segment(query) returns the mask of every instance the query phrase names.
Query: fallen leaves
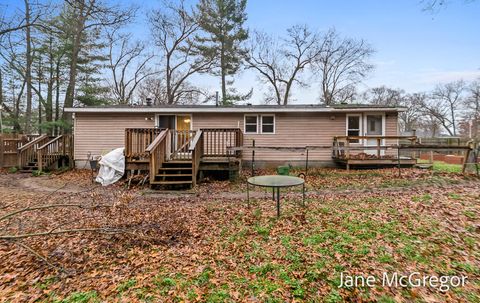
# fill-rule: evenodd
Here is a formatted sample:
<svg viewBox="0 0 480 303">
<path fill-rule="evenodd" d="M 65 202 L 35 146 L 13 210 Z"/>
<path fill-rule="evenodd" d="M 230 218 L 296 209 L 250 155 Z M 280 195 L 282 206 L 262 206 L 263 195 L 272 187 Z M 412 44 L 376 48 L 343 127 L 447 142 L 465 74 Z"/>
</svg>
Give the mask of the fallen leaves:
<svg viewBox="0 0 480 303">
<path fill-rule="evenodd" d="M 480 238 L 478 230 L 480 214 L 478 180 L 443 174 L 441 181 L 426 171 L 403 170 L 401 179 L 396 176 L 396 170 L 373 170 L 345 172 L 340 170 L 310 170 L 307 180 L 310 189 L 306 209 L 295 205 L 299 192 L 284 195 L 282 217 L 277 221 L 272 201 L 263 198 L 254 200 L 250 209 L 243 201 L 243 183 L 213 182 L 201 186 L 195 195 L 162 196 L 144 195 L 138 189 L 127 191 L 120 185 L 90 188 L 90 175 L 83 170 L 50 177 L 52 184 L 59 181 L 85 185 L 85 191 L 73 193 L 57 192 L 48 194 L 35 192 L 25 193 L 23 189 L 0 178 L 2 201 L 0 216 L 19 208 L 35 204 L 75 203 L 87 206 L 102 203 L 113 207 L 60 208 L 22 213 L 21 219 L 1 226 L 2 232 L 21 233 L 51 229 L 59 225 L 96 228 L 107 226 L 131 231 L 131 233 L 113 234 L 86 233 L 27 239 L 26 243 L 54 263 L 65 268 L 66 273 L 60 274 L 30 253 L 8 241 L 0 241 L 0 297 L 18 301 L 62 299 L 73 295 L 119 302 L 156 301 L 216 302 L 229 301 L 261 301 L 274 300 L 296 302 L 319 300 L 347 300 L 359 302 L 377 300 L 382 297 L 406 301 L 414 299 L 444 301 L 467 300 L 467 293 L 479 293 L 479 285 L 474 283 L 453 293 L 443 294 L 431 289 L 410 292 L 395 288 L 357 289 L 337 289 L 339 272 L 380 275 L 384 271 L 439 273 L 448 272 L 467 274 L 474 279 L 479 277 L 480 260 L 478 254 Z M 400 186 L 406 181 L 414 183 L 406 190 Z"/>
</svg>

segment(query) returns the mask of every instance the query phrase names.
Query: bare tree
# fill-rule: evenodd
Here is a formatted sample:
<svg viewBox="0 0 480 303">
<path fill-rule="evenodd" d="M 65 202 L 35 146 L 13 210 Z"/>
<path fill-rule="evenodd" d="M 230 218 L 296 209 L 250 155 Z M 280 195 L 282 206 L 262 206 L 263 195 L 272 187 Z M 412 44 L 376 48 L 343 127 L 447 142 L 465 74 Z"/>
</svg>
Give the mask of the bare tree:
<svg viewBox="0 0 480 303">
<path fill-rule="evenodd" d="M 140 84 L 136 93 L 139 100 L 145 100 L 148 98 L 152 99 L 154 105 L 164 104 L 167 99 L 166 96 L 165 79 L 162 77 L 148 77 Z"/>
<path fill-rule="evenodd" d="M 321 83 L 321 100 L 324 104 L 329 105 L 338 102 L 344 102 L 349 95 L 351 95 L 345 92 L 352 91 L 352 87 L 364 79 L 373 68 L 373 65 L 367 62 L 374 52 L 373 48 L 364 40 L 357 40 L 349 38 L 342 38 L 334 29 L 330 29 L 325 35 L 322 40 L 322 53 L 315 61 L 315 69 L 318 73 Z"/>
<path fill-rule="evenodd" d="M 111 73 L 112 77 L 110 85 L 112 93 L 115 98 L 115 102 L 121 104 L 129 104 L 139 84 L 148 77 L 157 73 L 149 68 L 148 64 L 155 56 L 151 54 L 146 54 L 146 47 L 144 43 L 137 41 L 130 43 L 132 36 L 131 34 L 117 34 L 117 30 L 108 33 L 109 48 L 108 55 L 109 62 L 108 67 Z"/>
<path fill-rule="evenodd" d="M 464 100 L 464 104 L 466 111 L 464 116 L 464 120 L 467 121 L 468 127 L 469 128 L 468 132 L 471 137 L 476 137 L 480 136 L 480 80 L 472 82 L 468 87 L 468 95 Z"/>
<path fill-rule="evenodd" d="M 457 118 L 459 114 L 460 108 L 463 102 L 463 94 L 466 87 L 464 81 L 461 80 L 444 84 L 438 84 L 432 93 L 430 98 L 424 104 L 424 110 L 429 114 L 435 117 L 439 122 L 451 136 L 457 136 Z"/>
<path fill-rule="evenodd" d="M 4 14 L 0 15 L 0 42 L 2 37 L 2 36 L 18 31 L 26 29 L 33 26 L 37 25 L 40 20 L 40 14 L 33 14 L 27 18 L 26 12 L 22 12 L 18 14 L 14 14 L 12 18 L 7 19 Z M 0 6 L 0 10 L 4 11 L 3 10 L 2 6 Z"/>
<path fill-rule="evenodd" d="M 401 89 L 395 89 L 387 87 L 383 85 L 384 86 L 375 87 L 368 90 L 362 94 L 362 98 L 369 103 L 374 105 L 391 106 L 397 106 L 401 105 L 404 101 L 405 91 Z"/>
<path fill-rule="evenodd" d="M 403 106 L 404 110 L 399 113 L 399 121 L 400 127 L 402 131 L 410 131 L 418 129 L 421 125 L 422 113 L 421 108 L 428 96 L 424 93 L 413 93 L 402 96 L 400 103 L 396 106 Z"/>
<path fill-rule="evenodd" d="M 308 85 L 301 79 L 301 75 L 313 62 L 320 54 L 322 49 L 319 35 L 309 30 L 306 25 L 297 25 L 287 29 L 287 37 L 278 41 L 274 38 L 262 32 L 254 32 L 253 36 L 250 41 L 250 44 L 246 60 L 248 68 L 256 70 L 259 74 L 260 81 L 270 85 L 273 93 L 273 97 L 267 96 L 267 102 L 272 100 L 279 105 L 287 105 L 291 96 L 292 85 L 296 83 L 302 86 Z"/>
<path fill-rule="evenodd" d="M 71 50 L 69 56 L 70 62 L 67 88 L 65 94 L 64 106 L 69 107 L 73 106 L 77 76 L 78 63 L 79 55 L 83 47 L 83 43 L 85 34 L 88 30 L 102 30 L 109 27 L 125 23 L 133 18 L 136 9 L 131 8 L 126 10 L 122 9 L 118 6 L 110 6 L 103 3 L 99 0 L 76 0 L 74 1 L 66 0 L 69 18 L 71 21 L 71 28 L 68 36 L 71 40 Z M 71 123 L 71 114 L 64 112 L 63 117 L 67 123 Z"/>
<path fill-rule="evenodd" d="M 202 93 L 200 89 L 187 85 L 188 79 L 195 74 L 208 71 L 212 63 L 211 59 L 195 55 L 196 54 L 192 40 L 195 33 L 199 30 L 199 26 L 194 16 L 193 12 L 185 7 L 183 0 L 179 4 L 175 4 L 164 2 L 164 8 L 153 12 L 149 17 L 151 25 L 151 31 L 157 45 L 161 50 L 163 57 L 163 72 L 165 76 L 166 102 L 168 104 L 183 103 L 182 98 L 192 90 L 196 93 Z"/>
</svg>

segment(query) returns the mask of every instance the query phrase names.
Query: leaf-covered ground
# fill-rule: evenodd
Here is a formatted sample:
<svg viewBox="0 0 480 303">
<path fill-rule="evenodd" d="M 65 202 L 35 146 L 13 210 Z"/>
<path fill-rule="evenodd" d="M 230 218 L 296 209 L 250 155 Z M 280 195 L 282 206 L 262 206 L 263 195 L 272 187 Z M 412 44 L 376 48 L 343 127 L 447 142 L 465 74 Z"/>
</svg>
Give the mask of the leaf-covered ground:
<svg viewBox="0 0 480 303">
<path fill-rule="evenodd" d="M 301 302 L 374 302 L 480 302 L 480 183 L 477 177 L 404 169 L 400 178 L 396 169 L 353 171 L 324 169 L 309 171 L 307 205 L 303 208 L 296 203 L 301 198 L 297 189 L 285 194 L 281 219 L 276 219 L 274 206 L 269 194 L 258 189 L 250 209 L 245 202 L 245 183 L 213 182 L 204 183 L 195 191 L 182 194 L 161 194 L 138 188 L 126 191 L 121 184 L 105 188 L 91 185 L 89 171 L 74 171 L 55 176 L 32 177 L 20 174 L 0 173 L 0 217 L 16 209 L 28 206 L 61 203 L 82 204 L 86 207 L 67 207 L 28 212 L 0 222 L 1 234 L 22 234 L 71 228 L 124 228 L 128 233 L 105 233 L 89 232 L 27 238 L 20 241 L 0 240 L 0 299 L 6 302 Z M 431 275 L 467 275 L 467 285 L 443 292 L 433 288 L 397 288 L 381 287 L 339 288 L 341 272 L 350 274 L 382 276 L 383 272 L 409 273 L 414 272 Z M 48 264 L 21 245 L 27 245 L 48 260 Z"/>
</svg>

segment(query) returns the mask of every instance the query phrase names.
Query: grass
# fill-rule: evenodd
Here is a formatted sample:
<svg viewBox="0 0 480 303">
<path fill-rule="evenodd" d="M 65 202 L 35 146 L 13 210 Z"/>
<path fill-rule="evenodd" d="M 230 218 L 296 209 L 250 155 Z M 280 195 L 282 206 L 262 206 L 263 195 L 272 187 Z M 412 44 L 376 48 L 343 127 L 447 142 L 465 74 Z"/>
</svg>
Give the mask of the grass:
<svg viewBox="0 0 480 303">
<path fill-rule="evenodd" d="M 446 163 L 442 161 L 434 161 L 433 164 L 433 170 L 436 172 L 458 173 L 462 173 L 462 165 L 458 164 L 452 164 Z M 418 163 L 430 163 L 430 161 L 428 160 L 418 159 Z"/>
<path fill-rule="evenodd" d="M 101 270 L 114 277 L 117 269 L 128 268 L 120 279 L 108 294 L 88 290 L 57 294 L 44 302 L 82 303 L 107 301 L 174 302 L 234 302 L 241 301 L 274 302 L 363 302 L 430 301 L 441 302 L 456 301 L 477 302 L 480 284 L 473 280 L 480 275 L 478 219 L 480 211 L 477 200 L 480 195 L 478 184 L 463 188 L 459 181 L 428 173 L 421 180 L 395 179 L 390 171 L 387 178 L 383 172 L 361 171 L 352 173 L 352 178 L 357 186 L 374 186 L 378 191 L 354 192 L 337 190 L 325 195 L 310 194 L 306 208 L 297 207 L 286 195 L 280 219 L 276 219 L 275 208 L 271 201 L 256 199 L 249 209 L 243 201 L 195 201 L 182 211 L 182 221 L 185 225 L 186 240 L 171 246 L 128 246 L 120 259 L 105 260 Z M 465 288 L 457 288 L 445 294 L 428 287 L 414 293 L 410 289 L 377 287 L 339 288 L 341 273 L 381 276 L 383 272 L 409 273 L 413 271 L 428 274 L 468 275 L 472 280 Z M 35 289 L 46 293 L 58 290 L 61 279 L 47 277 L 37 283 Z M 325 172 L 322 179 L 332 175 L 334 185 L 343 186 L 349 175 L 343 172 Z M 159 203 L 155 200 L 155 209 L 166 214 L 157 221 L 164 223 L 166 217 L 172 215 L 163 208 L 170 203 Z M 386 187 L 418 185 L 429 184 L 394 192 Z M 197 221 L 190 221 L 198 215 L 202 219 Z M 88 281 L 87 269 L 83 278 Z M 106 278 L 107 283 L 116 283 Z M 137 265 L 129 268 L 129 263 Z"/>
</svg>

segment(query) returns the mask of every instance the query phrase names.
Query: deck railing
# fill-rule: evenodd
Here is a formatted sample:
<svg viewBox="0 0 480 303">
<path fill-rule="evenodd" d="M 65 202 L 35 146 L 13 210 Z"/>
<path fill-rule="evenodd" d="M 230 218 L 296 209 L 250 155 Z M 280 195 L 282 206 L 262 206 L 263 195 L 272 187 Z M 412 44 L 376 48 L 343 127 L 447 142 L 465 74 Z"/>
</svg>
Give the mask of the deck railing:
<svg viewBox="0 0 480 303">
<path fill-rule="evenodd" d="M 201 158 L 203 157 L 204 153 L 204 134 L 202 130 L 198 130 L 200 131 L 197 131 L 194 138 L 193 139 L 189 150 L 192 156 L 192 178 L 193 186 L 195 186 L 198 172 L 200 165 Z"/>
<path fill-rule="evenodd" d="M 146 153 L 148 153 L 149 157 L 150 182 L 154 181 L 154 177 L 158 172 L 162 165 L 167 159 L 167 153 L 166 155 L 167 147 L 167 139 L 169 136 L 169 129 L 163 129 L 155 138 L 151 143 L 145 150 Z"/>
<path fill-rule="evenodd" d="M 146 149 L 162 131 L 162 129 L 156 128 L 126 128 L 125 131 L 125 155 L 128 160 L 135 159 L 139 160 L 143 159 L 147 159 L 151 156 L 146 151 Z"/>
<path fill-rule="evenodd" d="M 73 156 L 73 137 L 70 135 L 60 135 L 55 138 L 49 141 L 43 145 L 37 148 L 37 152 L 38 170 L 41 171 L 46 168 L 47 168 L 53 164 L 61 158 L 65 156 L 72 158 Z"/>
<path fill-rule="evenodd" d="M 335 136 L 333 143 L 332 157 L 336 159 L 349 159 L 353 157 L 367 157 L 380 159 L 386 157 L 398 157 L 396 150 L 401 142 L 407 141 L 411 144 L 415 144 L 417 137 L 415 136 Z M 395 152 L 385 155 L 385 150 L 395 150 Z M 374 144 L 369 143 L 369 141 L 374 141 Z"/>
<path fill-rule="evenodd" d="M 50 137 L 46 135 L 42 135 L 18 149 L 18 166 L 21 168 L 34 161 L 37 157 L 37 151 L 38 147 L 42 146 L 50 140 Z"/>
<path fill-rule="evenodd" d="M 190 148 L 193 138 L 195 137 L 196 131 L 188 130 L 170 130 L 171 154 L 170 158 L 177 160 L 187 160 L 192 159 L 192 154 L 191 156 Z"/>
<path fill-rule="evenodd" d="M 240 128 L 203 128 L 204 144 L 204 157 L 218 157 L 241 156 L 241 150 L 230 150 L 230 148 L 241 147 L 243 144 L 243 134 Z"/>
</svg>

